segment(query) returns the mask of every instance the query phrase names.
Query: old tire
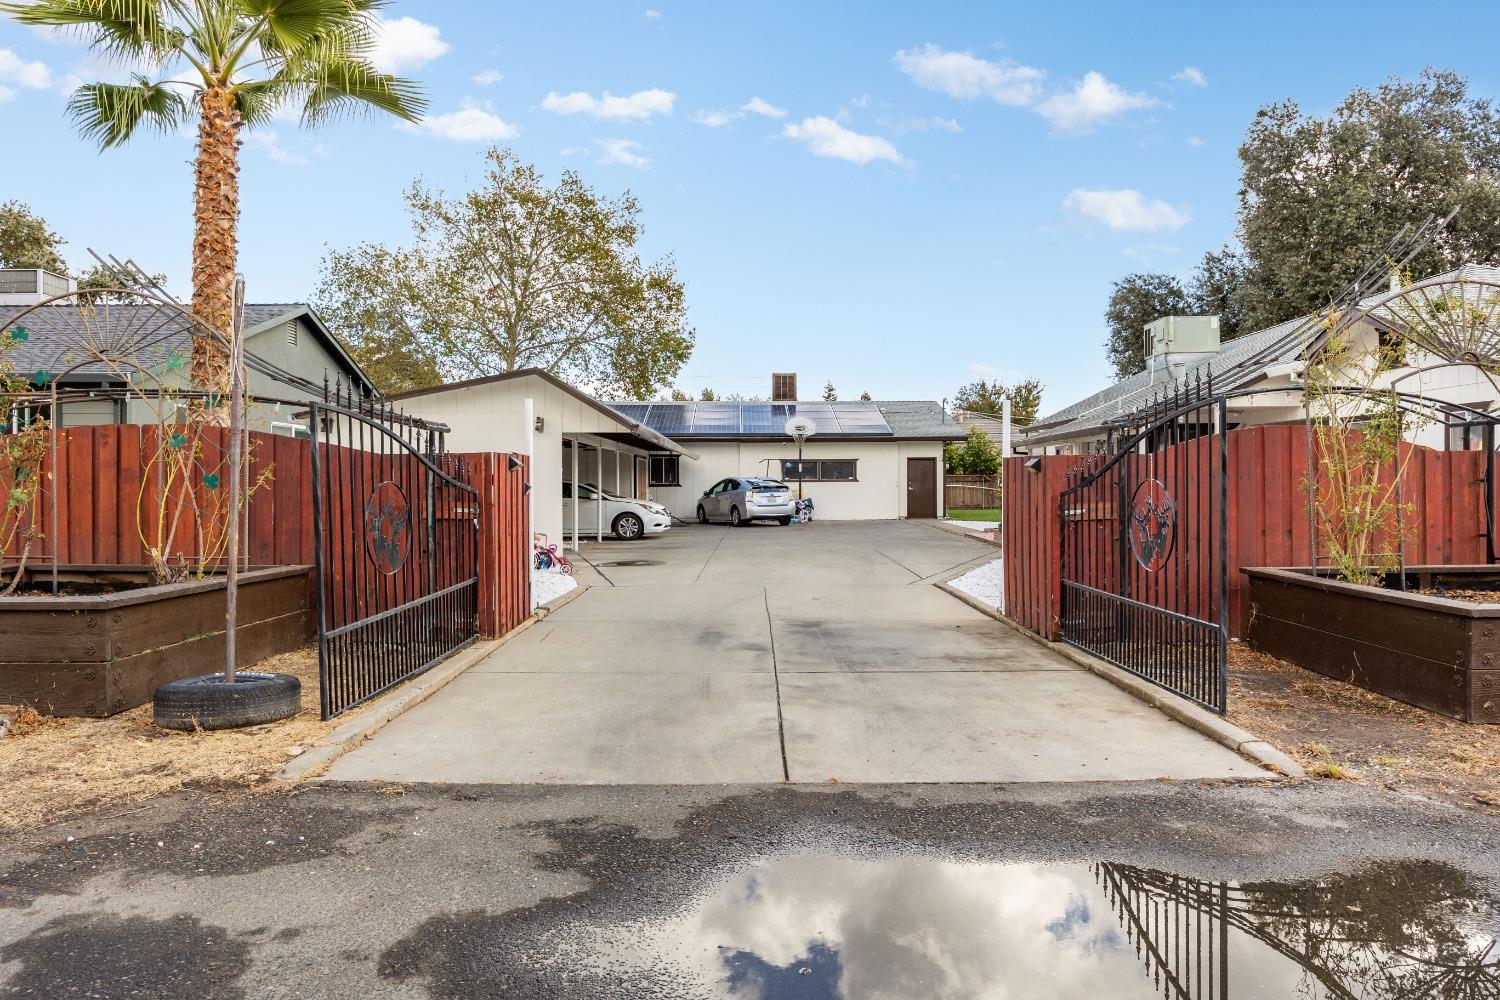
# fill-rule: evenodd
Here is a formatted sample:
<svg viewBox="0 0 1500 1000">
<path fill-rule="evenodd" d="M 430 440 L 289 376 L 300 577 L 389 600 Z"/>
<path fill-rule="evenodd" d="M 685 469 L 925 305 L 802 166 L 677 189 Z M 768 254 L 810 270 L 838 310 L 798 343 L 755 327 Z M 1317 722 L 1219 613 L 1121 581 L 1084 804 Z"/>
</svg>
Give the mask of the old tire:
<svg viewBox="0 0 1500 1000">
<path fill-rule="evenodd" d="M 292 675 L 260 672 L 237 672 L 234 684 L 224 684 L 223 673 L 197 676 L 169 682 L 159 687 L 154 694 L 153 717 L 155 724 L 164 728 L 189 731 L 196 729 L 213 730 L 261 724 L 290 717 L 300 711 L 300 681 Z"/>
</svg>

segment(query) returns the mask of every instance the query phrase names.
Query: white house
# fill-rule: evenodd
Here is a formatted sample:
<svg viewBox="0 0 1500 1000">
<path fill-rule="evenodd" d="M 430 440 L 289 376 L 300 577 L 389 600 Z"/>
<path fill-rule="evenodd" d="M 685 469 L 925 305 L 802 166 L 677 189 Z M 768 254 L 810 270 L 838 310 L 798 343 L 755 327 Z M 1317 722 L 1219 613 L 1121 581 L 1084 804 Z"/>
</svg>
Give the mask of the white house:
<svg viewBox="0 0 1500 1000">
<path fill-rule="evenodd" d="M 1216 317 L 1162 317 L 1144 330 L 1148 360 L 1147 368 L 1017 430 L 1016 447 L 1031 454 L 1088 454 L 1102 448 L 1112 426 L 1149 403 L 1152 396 L 1186 380 L 1211 379 L 1215 393 L 1231 393 L 1227 416 L 1231 428 L 1305 420 L 1303 385 L 1308 358 L 1316 356 L 1327 338 L 1319 316 L 1306 316 L 1221 343 Z M 1406 341 L 1403 362 L 1379 371 L 1372 384 L 1425 398 L 1442 416 L 1414 424 L 1411 441 L 1435 448 L 1469 448 L 1474 443 L 1465 435 L 1466 409 L 1490 413 L 1500 412 L 1500 387 L 1475 361 L 1500 356 L 1500 268 L 1469 265 L 1404 286 L 1395 281 L 1388 291 L 1363 299 L 1346 332 L 1355 362 L 1374 366 L 1394 337 Z"/>
<path fill-rule="evenodd" d="M 562 522 L 562 486 L 565 481 L 597 484 L 607 492 L 657 499 L 683 521 L 694 518 L 696 498 L 724 477 L 763 475 L 798 484 L 815 502 L 818 517 L 828 519 L 891 519 L 942 515 L 943 445 L 964 438 L 967 431 L 949 418 L 939 403 L 922 401 L 842 402 L 779 400 L 772 402 L 603 402 L 542 370 L 527 369 L 401 394 L 395 398 L 406 413 L 447 425 L 449 450 L 529 453 L 533 456 L 532 493 L 534 529 L 556 542 L 572 538 L 573 525 Z M 809 418 L 815 429 L 803 445 L 800 464 L 797 447 L 785 430 L 791 416 Z M 581 537 L 602 537 L 609 524 L 578 524 Z"/>
</svg>

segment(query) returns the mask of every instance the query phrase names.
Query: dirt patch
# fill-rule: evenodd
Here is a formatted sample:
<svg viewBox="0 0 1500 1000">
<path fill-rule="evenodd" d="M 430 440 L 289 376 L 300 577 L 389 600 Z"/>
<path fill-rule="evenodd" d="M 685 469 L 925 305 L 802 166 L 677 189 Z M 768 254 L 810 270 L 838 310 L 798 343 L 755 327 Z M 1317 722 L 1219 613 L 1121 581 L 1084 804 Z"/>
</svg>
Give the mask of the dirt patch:
<svg viewBox="0 0 1500 1000">
<path fill-rule="evenodd" d="M 1455 588 L 1428 588 L 1408 592 L 1422 595 L 1442 598 L 1476 604 L 1500 604 L 1500 591 L 1489 589 L 1484 590 Z"/>
<path fill-rule="evenodd" d="M 1230 649 L 1229 720 L 1286 751 L 1316 777 L 1370 781 L 1500 815 L 1500 727 L 1460 722 L 1324 676 L 1236 644 Z"/>
<path fill-rule="evenodd" d="M 326 724 L 319 719 L 319 693 L 316 648 L 312 646 L 263 660 L 254 669 L 293 674 L 302 681 L 302 710 L 290 719 L 244 729 L 183 733 L 155 727 L 148 704 L 106 719 L 47 717 L 27 708 L 0 706 L 0 713 L 15 712 L 9 734 L 0 738 L 0 788 L 7 789 L 0 813 L 0 833 L 21 830 L 95 810 L 125 806 L 178 790 L 220 791 L 263 788 L 278 769 L 358 711 L 348 713 Z"/>
</svg>

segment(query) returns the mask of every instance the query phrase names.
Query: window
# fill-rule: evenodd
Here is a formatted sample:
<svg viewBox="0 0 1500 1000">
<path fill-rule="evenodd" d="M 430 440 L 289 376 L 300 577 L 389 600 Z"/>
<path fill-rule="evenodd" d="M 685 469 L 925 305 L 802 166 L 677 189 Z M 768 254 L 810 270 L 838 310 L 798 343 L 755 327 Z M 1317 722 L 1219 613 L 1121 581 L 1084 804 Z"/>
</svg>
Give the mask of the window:
<svg viewBox="0 0 1500 1000">
<path fill-rule="evenodd" d="M 801 461 L 790 459 L 781 461 L 783 481 L 857 481 L 857 460 L 834 459 L 806 460 Z"/>
<path fill-rule="evenodd" d="M 680 485 L 679 472 L 679 464 L 680 456 L 674 454 L 650 456 L 649 486 L 675 487 Z"/>
</svg>

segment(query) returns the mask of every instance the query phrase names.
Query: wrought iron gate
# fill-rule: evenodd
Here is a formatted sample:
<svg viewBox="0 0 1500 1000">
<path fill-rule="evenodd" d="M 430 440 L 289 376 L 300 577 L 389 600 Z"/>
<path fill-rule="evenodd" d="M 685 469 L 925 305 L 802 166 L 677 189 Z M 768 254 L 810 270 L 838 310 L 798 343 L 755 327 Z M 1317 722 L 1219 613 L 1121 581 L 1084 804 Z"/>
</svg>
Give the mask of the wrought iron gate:
<svg viewBox="0 0 1500 1000">
<path fill-rule="evenodd" d="M 478 637 L 479 495 L 464 459 L 444 452 L 444 428 L 403 415 L 383 402 L 345 396 L 341 391 L 310 407 L 318 614 L 318 640 L 322 718 L 328 719 L 425 670 Z"/>
<path fill-rule="evenodd" d="M 1146 408 L 1113 430 L 1105 453 L 1089 457 L 1071 473 L 1060 498 L 1062 582 L 1060 629 L 1063 640 L 1221 714 L 1226 710 L 1228 473 L 1225 397 L 1214 395 L 1209 380 L 1198 380 L 1156 399 Z"/>
</svg>

